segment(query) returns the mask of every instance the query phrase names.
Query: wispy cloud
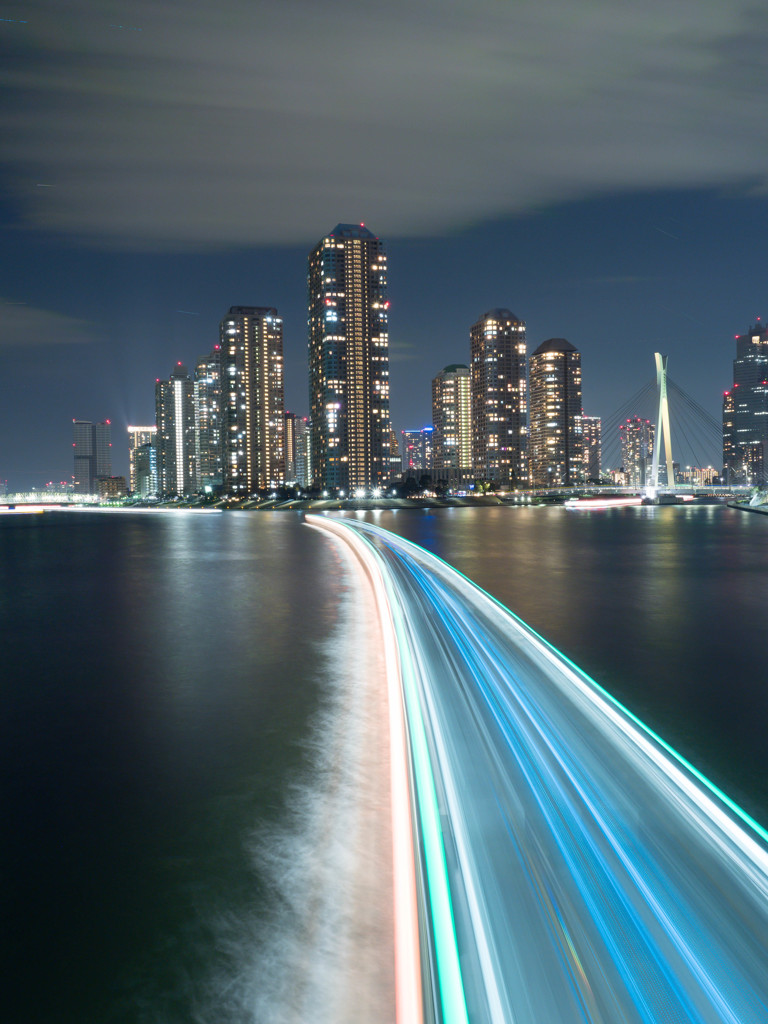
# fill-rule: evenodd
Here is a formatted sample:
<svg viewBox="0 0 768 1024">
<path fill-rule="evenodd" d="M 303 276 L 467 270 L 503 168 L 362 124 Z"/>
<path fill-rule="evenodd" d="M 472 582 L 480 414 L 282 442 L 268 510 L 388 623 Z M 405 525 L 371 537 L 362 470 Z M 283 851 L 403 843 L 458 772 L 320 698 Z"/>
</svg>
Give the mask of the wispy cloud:
<svg viewBox="0 0 768 1024">
<path fill-rule="evenodd" d="M 650 280 L 642 275 L 612 275 L 608 276 L 595 277 L 587 279 L 586 283 L 600 286 L 627 285 L 638 285 Z"/>
<path fill-rule="evenodd" d="M 364 220 L 387 236 L 431 234 L 548 203 L 622 189 L 718 185 L 762 187 L 768 165 L 768 140 L 758 127 L 764 119 L 768 11 L 744 0 L 726 4 L 712 0 L 650 1 L 642 5 L 617 5 L 614 0 L 515 0 L 391 0 L 386 4 L 307 0 L 187 0 L 180 6 L 160 0 L 135 0 L 126 21 L 124 4 L 111 0 L 31 0 L 10 6 L 3 34 L 9 53 L 0 76 L 6 99 L 0 121 L 5 153 L 3 172 L 26 226 L 80 233 L 99 245 L 168 247 L 306 243 L 338 219 Z"/>
<path fill-rule="evenodd" d="M 94 340 L 92 325 L 86 321 L 74 318 L 52 311 L 31 307 L 21 303 L 0 299 L 0 347 L 12 347 L 19 349 L 45 345 L 65 345 L 89 343 Z"/>
<path fill-rule="evenodd" d="M 414 360 L 420 358 L 420 354 L 415 345 L 405 342 L 390 338 L 389 345 L 389 356 L 390 362 L 402 362 Z"/>
</svg>

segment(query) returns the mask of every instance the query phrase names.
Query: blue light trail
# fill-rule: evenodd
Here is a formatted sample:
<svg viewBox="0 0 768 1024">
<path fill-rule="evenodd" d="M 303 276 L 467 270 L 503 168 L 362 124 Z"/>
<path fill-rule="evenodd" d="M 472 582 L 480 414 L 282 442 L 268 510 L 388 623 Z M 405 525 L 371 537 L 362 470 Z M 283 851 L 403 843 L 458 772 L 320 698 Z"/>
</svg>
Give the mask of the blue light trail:
<svg viewBox="0 0 768 1024">
<path fill-rule="evenodd" d="M 397 643 L 407 737 L 416 862 L 423 904 L 423 950 L 431 966 L 423 985 L 428 1020 L 525 1024 L 595 1022 L 637 1024 L 764 1024 L 768 1019 L 768 834 L 739 808 L 572 663 L 505 608 L 436 557 L 386 531 L 358 520 L 314 521 L 342 534 L 382 575 Z"/>
</svg>

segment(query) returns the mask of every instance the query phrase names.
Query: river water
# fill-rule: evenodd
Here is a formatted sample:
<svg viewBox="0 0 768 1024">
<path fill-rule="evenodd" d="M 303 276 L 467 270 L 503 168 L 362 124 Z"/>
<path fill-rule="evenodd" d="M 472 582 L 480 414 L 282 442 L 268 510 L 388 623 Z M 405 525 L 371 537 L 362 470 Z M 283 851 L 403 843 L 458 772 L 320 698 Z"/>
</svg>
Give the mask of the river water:
<svg viewBox="0 0 768 1024">
<path fill-rule="evenodd" d="M 359 647 L 360 608 L 340 551 L 294 514 L 61 514 L 0 517 L 0 608 L 2 632 L 3 963 L 12 986 L 2 1017 L 11 1024 L 103 1022 L 263 1022 L 285 1020 L 297 984 L 312 998 L 311 971 L 327 986 L 340 983 L 323 969 L 343 961 L 326 950 L 324 963 L 309 962 L 305 908 L 313 900 L 316 923 L 332 914 L 334 871 L 355 847 L 342 839 L 356 826 L 347 815 L 366 702 L 349 709 L 372 655 Z M 583 667 L 760 820 L 768 824 L 768 690 L 765 679 L 765 622 L 768 605 L 768 518 L 716 507 L 674 507 L 577 513 L 558 508 L 490 508 L 366 513 L 366 517 L 431 549 L 489 591 Z M 338 824 L 319 857 L 311 837 L 331 819 Z"/>
</svg>

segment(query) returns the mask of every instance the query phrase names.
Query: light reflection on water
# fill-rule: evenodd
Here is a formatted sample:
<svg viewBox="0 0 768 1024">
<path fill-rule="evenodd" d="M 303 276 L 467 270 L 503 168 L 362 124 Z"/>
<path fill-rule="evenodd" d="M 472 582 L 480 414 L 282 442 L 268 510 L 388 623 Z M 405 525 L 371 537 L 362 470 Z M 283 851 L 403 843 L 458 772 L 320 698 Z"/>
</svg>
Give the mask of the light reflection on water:
<svg viewBox="0 0 768 1024">
<path fill-rule="evenodd" d="M 268 884 L 254 867 L 247 844 L 255 827 L 270 828 L 283 817 L 288 782 L 299 785 L 312 764 L 306 742 L 328 699 L 328 639 L 337 628 L 346 585 L 337 553 L 292 516 L 103 516 L 84 513 L 5 518 L 0 525 L 0 609 L 4 630 L 4 683 L 0 741 L 4 786 L 3 876 L 10 879 L 3 918 L 3 961 L 13 986 L 3 1016 L 13 1021 L 189 1022 L 218 957 L 212 922 L 228 914 L 257 913 L 269 903 Z"/>
</svg>

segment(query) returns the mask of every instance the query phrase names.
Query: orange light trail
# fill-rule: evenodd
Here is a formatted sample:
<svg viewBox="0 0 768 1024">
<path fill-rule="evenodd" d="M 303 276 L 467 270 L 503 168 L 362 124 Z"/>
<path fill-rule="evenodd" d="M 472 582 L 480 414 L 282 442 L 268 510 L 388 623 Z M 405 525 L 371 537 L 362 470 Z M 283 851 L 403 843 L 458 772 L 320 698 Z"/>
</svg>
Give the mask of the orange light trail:
<svg viewBox="0 0 768 1024">
<path fill-rule="evenodd" d="M 328 518 L 306 516 L 307 525 L 326 530 L 352 550 L 371 586 L 378 611 L 384 649 L 388 694 L 390 750 L 390 770 L 393 864 L 395 994 L 396 1024 L 423 1024 L 423 1010 L 421 982 L 417 895 L 408 767 L 409 762 L 399 660 L 395 629 L 381 571 L 371 551 L 363 545 L 352 543 L 348 529 Z"/>
</svg>

